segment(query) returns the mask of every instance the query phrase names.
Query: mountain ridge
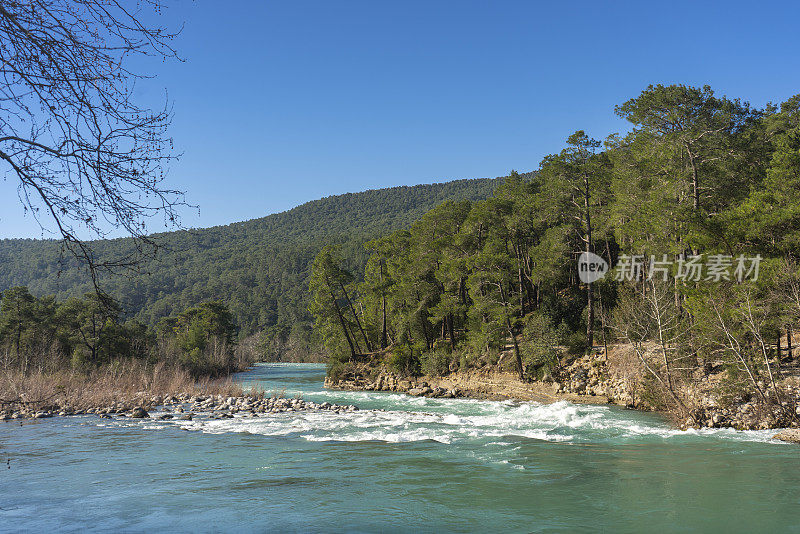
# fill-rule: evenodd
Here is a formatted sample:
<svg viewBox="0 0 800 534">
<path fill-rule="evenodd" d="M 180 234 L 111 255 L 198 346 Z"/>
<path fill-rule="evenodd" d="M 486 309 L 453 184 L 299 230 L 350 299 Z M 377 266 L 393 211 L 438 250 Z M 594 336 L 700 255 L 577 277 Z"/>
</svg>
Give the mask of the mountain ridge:
<svg viewBox="0 0 800 534">
<path fill-rule="evenodd" d="M 341 245 L 346 262 L 357 272 L 366 260 L 363 242 L 409 225 L 430 209 L 447 200 L 479 200 L 489 196 L 504 177 L 457 180 L 409 186 L 405 185 L 332 195 L 303 203 L 288 210 L 257 218 L 204 228 L 187 229 L 151 234 L 163 248 L 155 258 L 142 263 L 144 274 L 102 276 L 103 287 L 119 301 L 127 316 L 148 324 L 206 300 L 221 300 L 229 304 L 244 334 L 270 329 L 291 330 L 297 322 L 308 322 L 305 297 L 309 263 L 324 244 L 333 243 Z M 86 274 L 75 259 L 60 255 L 60 241 L 52 239 L 13 238 L 0 240 L 0 290 L 25 284 L 37 296 L 53 294 L 60 300 L 88 292 L 92 287 Z M 131 238 L 123 237 L 93 241 L 92 246 L 100 258 L 130 252 Z"/>
</svg>

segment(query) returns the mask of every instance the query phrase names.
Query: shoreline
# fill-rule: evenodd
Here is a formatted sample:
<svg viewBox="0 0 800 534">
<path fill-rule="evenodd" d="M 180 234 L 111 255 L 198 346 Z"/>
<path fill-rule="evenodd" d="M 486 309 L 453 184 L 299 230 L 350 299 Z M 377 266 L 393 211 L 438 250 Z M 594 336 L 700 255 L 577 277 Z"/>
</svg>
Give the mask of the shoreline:
<svg viewBox="0 0 800 534">
<path fill-rule="evenodd" d="M 612 404 L 628 409 L 659 413 L 669 420 L 669 413 L 639 401 L 630 393 L 620 394 L 620 385 L 607 378 L 598 381 L 599 371 L 595 371 L 585 384 L 579 380 L 588 378 L 578 360 L 571 372 L 579 379 L 576 389 L 573 375 L 568 382 L 544 381 L 522 382 L 512 373 L 495 369 L 475 369 L 453 372 L 443 377 L 424 376 L 411 378 L 399 376 L 381 368 L 375 376 L 376 368 L 362 367 L 361 373 L 352 373 L 349 378 L 334 380 L 326 376 L 322 385 L 328 389 L 351 391 L 382 391 L 434 398 L 463 398 L 500 401 L 504 400 L 529 401 L 547 404 L 563 401 L 579 404 L 602 406 Z M 305 401 L 300 398 L 289 399 L 275 393 L 268 397 L 263 391 L 245 392 L 228 384 L 225 391 L 218 393 L 200 392 L 155 394 L 151 392 L 140 391 L 132 395 L 119 391 L 110 399 L 92 403 L 74 403 L 63 397 L 44 401 L 0 400 L 0 421 L 5 422 L 86 415 L 94 415 L 106 419 L 121 418 L 164 420 L 173 419 L 190 421 L 197 417 L 207 420 L 247 417 L 287 412 L 326 411 L 337 414 L 359 411 L 357 406 Z M 756 417 L 746 426 L 728 416 L 729 412 L 710 406 L 705 407 L 706 424 L 688 425 L 671 418 L 676 427 L 682 430 L 693 428 L 732 428 L 738 430 L 777 430 L 774 438 L 800 444 L 800 432 L 795 421 L 785 426 L 772 426 L 774 419 Z"/>
<path fill-rule="evenodd" d="M 548 385 L 541 382 L 520 383 L 514 389 L 514 395 L 492 387 L 503 388 L 507 385 L 489 381 L 478 383 L 474 378 L 477 373 L 462 374 L 454 373 L 445 377 L 424 376 L 413 378 L 398 378 L 390 373 L 380 375 L 377 381 L 361 380 L 347 380 L 333 381 L 326 377 L 325 388 L 344 391 L 388 391 L 406 394 L 410 396 L 421 396 L 435 398 L 466 398 L 480 400 L 503 401 L 503 400 L 532 401 L 549 404 L 565 400 L 577 404 L 603 405 L 612 404 L 631 409 L 629 406 L 611 401 L 608 397 L 603 396 L 558 392 L 553 384 Z M 503 380 L 511 377 L 513 373 L 497 373 L 504 375 Z M 473 386 L 465 385 L 472 382 Z"/>
<path fill-rule="evenodd" d="M 347 376 L 337 380 L 326 377 L 325 386 L 333 389 L 371 391 L 392 391 L 417 396 L 449 398 L 464 397 L 476 399 L 534 401 L 548 404 L 564 400 L 578 404 L 606 405 L 611 404 L 639 411 L 660 413 L 677 428 L 684 430 L 691 428 L 732 428 L 738 430 L 777 430 L 798 428 L 800 415 L 800 386 L 787 382 L 780 386 L 781 395 L 787 400 L 782 409 L 797 411 L 796 415 L 777 414 L 751 399 L 743 398 L 734 403 L 722 403 L 713 392 L 720 375 L 709 377 L 702 386 L 690 392 L 694 407 L 690 418 L 681 418 L 648 402 L 641 388 L 641 375 L 620 364 L 624 351 L 616 348 L 597 356 L 586 356 L 578 358 L 562 370 L 557 380 L 549 377 L 545 380 L 521 382 L 515 373 L 488 367 L 455 371 L 440 377 L 427 376 L 413 377 L 399 376 L 379 362 L 365 363 L 351 369 Z"/>
<path fill-rule="evenodd" d="M 275 395 L 269 396 L 256 392 L 248 394 L 231 395 L 217 394 L 194 394 L 184 393 L 152 396 L 145 394 L 138 395 L 131 399 L 118 401 L 110 405 L 84 408 L 55 404 L 34 408 L 25 406 L 15 409 L 4 408 L 0 410 L 0 421 L 7 422 L 70 416 L 93 415 L 108 419 L 115 418 L 148 419 L 163 420 L 176 419 L 190 421 L 199 416 L 209 419 L 229 419 L 237 415 L 244 417 L 289 412 L 326 411 L 334 413 L 352 412 L 360 410 L 357 406 L 332 404 L 327 402 L 316 403 L 297 398 L 287 398 Z M 150 412 L 162 412 L 154 417 Z"/>
<path fill-rule="evenodd" d="M 603 396 L 558 392 L 559 387 L 554 384 L 548 385 L 541 382 L 521 383 L 528 391 L 527 395 L 511 395 L 502 393 L 456 387 L 446 388 L 453 385 L 452 375 L 447 377 L 419 377 L 418 381 L 402 380 L 399 382 L 410 382 L 412 387 L 404 390 L 402 386 L 392 388 L 391 379 L 386 384 L 386 377 L 383 381 L 386 385 L 381 388 L 375 388 L 379 381 L 357 385 L 352 381 L 343 381 L 333 382 L 326 376 L 325 387 L 329 389 L 348 391 L 390 391 L 413 396 L 423 396 L 435 398 L 463 398 L 483 400 L 512 400 L 526 402 L 533 401 L 545 404 L 566 401 L 577 404 L 604 406 L 611 404 L 630 410 L 644 412 L 659 413 L 668 421 L 670 416 L 662 411 L 626 405 Z M 773 439 L 800 445 L 800 429 L 793 427 L 777 427 L 757 430 L 776 430 Z M 712 425 L 707 428 L 731 428 L 742 431 L 755 429 L 738 429 L 732 426 Z M 678 427 L 685 431 L 692 427 Z M 550 389 L 551 393 L 544 391 Z"/>
</svg>

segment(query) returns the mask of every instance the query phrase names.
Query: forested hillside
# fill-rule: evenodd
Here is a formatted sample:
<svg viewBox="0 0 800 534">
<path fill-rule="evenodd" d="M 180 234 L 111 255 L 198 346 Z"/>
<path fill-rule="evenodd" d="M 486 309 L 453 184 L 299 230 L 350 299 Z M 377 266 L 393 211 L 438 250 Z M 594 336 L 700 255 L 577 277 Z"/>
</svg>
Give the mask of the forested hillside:
<svg viewBox="0 0 800 534">
<path fill-rule="evenodd" d="M 345 261 L 355 271 L 362 271 L 368 255 L 362 245 L 366 241 L 407 226 L 431 208 L 449 199 L 479 200 L 488 197 L 500 179 L 473 179 L 426 185 L 397 187 L 329 197 L 307 203 L 285 212 L 253 220 L 212 228 L 165 233 L 154 236 L 161 247 L 157 256 L 141 265 L 146 274 L 127 276 L 104 276 L 102 285 L 119 303 L 126 316 L 153 325 L 160 319 L 205 301 L 220 300 L 228 304 L 240 328 L 241 335 L 267 330 L 273 337 L 286 338 L 293 327 L 296 332 L 308 329 L 307 292 L 310 263 L 323 244 L 340 243 Z M 59 242 L 26 239 L 0 240 L 0 290 L 26 285 L 34 296 L 55 295 L 58 300 L 82 296 L 93 288 L 86 273 L 71 257 L 62 258 Z M 120 257 L 132 252 L 133 242 L 127 238 L 92 243 L 100 258 Z"/>
</svg>

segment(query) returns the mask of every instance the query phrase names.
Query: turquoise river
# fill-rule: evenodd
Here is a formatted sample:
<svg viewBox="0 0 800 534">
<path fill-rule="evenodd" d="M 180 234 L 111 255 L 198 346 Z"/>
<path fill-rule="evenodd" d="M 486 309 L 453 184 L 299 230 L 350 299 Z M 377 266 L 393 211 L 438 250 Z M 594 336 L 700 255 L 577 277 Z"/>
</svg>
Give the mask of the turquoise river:
<svg viewBox="0 0 800 534">
<path fill-rule="evenodd" d="M 289 413 L 203 422 L 105 419 L 92 416 L 0 423 L 0 531 L 54 532 L 550 532 L 800 532 L 800 447 L 770 440 L 773 432 L 677 431 L 656 416 L 612 407 L 461 399 L 428 399 L 389 393 L 327 391 L 322 386 L 325 366 L 309 364 L 263 364 L 237 376 L 242 382 L 314 401 L 358 405 L 362 410 L 352 413 Z"/>
</svg>

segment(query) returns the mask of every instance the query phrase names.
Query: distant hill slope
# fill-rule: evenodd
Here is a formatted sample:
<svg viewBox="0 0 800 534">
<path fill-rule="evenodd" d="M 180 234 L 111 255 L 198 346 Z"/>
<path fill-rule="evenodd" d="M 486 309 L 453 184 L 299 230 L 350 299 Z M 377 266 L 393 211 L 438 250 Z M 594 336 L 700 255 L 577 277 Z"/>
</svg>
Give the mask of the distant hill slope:
<svg viewBox="0 0 800 534">
<path fill-rule="evenodd" d="M 160 318 L 206 300 L 219 299 L 229 304 L 245 334 L 277 327 L 287 329 L 307 319 L 306 294 L 309 265 L 318 250 L 326 243 L 341 243 L 346 261 L 359 273 L 365 260 L 364 242 L 409 225 L 433 207 L 449 199 L 479 200 L 489 196 L 503 178 L 462 180 L 426 185 L 396 187 L 334 196 L 306 203 L 288 211 L 248 221 L 204 229 L 170 232 L 155 235 L 162 248 L 156 258 L 143 264 L 146 275 L 105 277 L 103 284 L 118 299 L 129 316 L 151 324 Z M 72 258 L 60 264 L 59 242 L 27 239 L 0 240 L 0 290 L 26 284 L 35 295 L 54 294 L 60 299 L 90 291 L 91 286 L 83 269 Z M 129 238 L 94 242 L 94 247 L 100 257 L 117 257 L 132 250 Z"/>
</svg>

